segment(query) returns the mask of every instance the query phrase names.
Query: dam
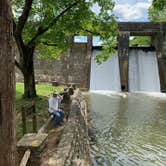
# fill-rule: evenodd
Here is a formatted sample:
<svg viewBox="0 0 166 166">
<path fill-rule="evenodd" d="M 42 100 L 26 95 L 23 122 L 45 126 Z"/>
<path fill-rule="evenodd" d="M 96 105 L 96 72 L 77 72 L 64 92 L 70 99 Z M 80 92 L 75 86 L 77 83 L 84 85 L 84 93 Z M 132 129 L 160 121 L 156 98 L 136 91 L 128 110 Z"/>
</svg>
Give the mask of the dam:
<svg viewBox="0 0 166 166">
<path fill-rule="evenodd" d="M 142 47 L 133 47 L 129 49 L 128 80 L 128 91 L 131 92 L 139 92 L 137 91 L 144 92 L 160 92 L 160 84 L 159 75 L 158 64 L 156 54 L 154 48 Z M 119 58 L 117 54 L 114 55 L 110 57 L 107 61 L 102 63 L 100 65 L 95 62 L 95 56 L 101 52 L 102 50 L 98 47 L 93 49 L 92 53 L 90 83 L 90 90 L 102 90 L 119 91 L 123 91 L 120 79 L 119 60 Z"/>
<path fill-rule="evenodd" d="M 63 84 L 74 83 L 80 88 L 86 90 L 90 89 L 90 80 L 91 62 L 94 48 L 92 42 L 94 37 L 90 36 L 87 36 L 87 42 L 78 42 L 74 41 L 74 37 L 72 34 L 70 37 L 70 48 L 67 55 L 62 55 L 60 60 L 56 60 L 52 62 L 48 60 L 43 59 L 39 59 L 35 56 L 34 62 L 35 70 L 35 77 L 37 82 L 49 82 L 56 81 Z M 123 90 L 124 91 L 128 91 L 128 80 L 129 72 L 128 68 L 129 64 L 129 36 L 151 36 L 152 46 L 155 48 L 158 65 L 159 78 L 160 82 L 160 91 L 165 93 L 166 89 L 166 58 L 166 23 L 158 23 L 142 22 L 144 23 L 138 22 L 119 22 L 118 25 L 120 32 L 118 38 L 118 46 L 117 50 L 119 71 L 120 75 L 120 84 Z M 17 69 L 16 78 L 18 82 L 23 81 L 23 78 L 20 72 Z"/>
</svg>

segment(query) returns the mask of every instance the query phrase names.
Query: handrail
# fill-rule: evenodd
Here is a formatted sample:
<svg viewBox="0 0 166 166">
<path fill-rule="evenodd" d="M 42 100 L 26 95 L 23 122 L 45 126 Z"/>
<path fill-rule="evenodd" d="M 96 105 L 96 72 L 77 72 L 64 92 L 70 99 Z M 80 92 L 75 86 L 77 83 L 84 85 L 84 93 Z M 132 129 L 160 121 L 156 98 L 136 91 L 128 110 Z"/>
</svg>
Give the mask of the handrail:
<svg viewBox="0 0 166 166">
<path fill-rule="evenodd" d="M 28 148 L 25 152 L 23 157 L 19 166 L 26 166 L 31 154 L 31 150 L 29 149 Z"/>
</svg>

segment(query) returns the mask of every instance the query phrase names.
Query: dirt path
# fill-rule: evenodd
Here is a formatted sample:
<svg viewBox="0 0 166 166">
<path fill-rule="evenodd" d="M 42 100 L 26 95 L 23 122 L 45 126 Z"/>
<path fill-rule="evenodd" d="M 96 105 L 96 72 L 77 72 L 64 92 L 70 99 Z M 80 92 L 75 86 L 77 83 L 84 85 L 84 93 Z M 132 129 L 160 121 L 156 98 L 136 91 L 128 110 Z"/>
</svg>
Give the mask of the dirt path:
<svg viewBox="0 0 166 166">
<path fill-rule="evenodd" d="M 57 146 L 60 140 L 61 136 L 62 135 L 65 124 L 65 123 L 60 126 L 55 128 L 54 126 L 53 129 L 50 130 L 49 133 L 47 145 L 45 152 L 44 152 L 41 166 L 49 166 L 51 164 L 51 160 L 50 159 L 56 151 L 57 150 Z"/>
</svg>

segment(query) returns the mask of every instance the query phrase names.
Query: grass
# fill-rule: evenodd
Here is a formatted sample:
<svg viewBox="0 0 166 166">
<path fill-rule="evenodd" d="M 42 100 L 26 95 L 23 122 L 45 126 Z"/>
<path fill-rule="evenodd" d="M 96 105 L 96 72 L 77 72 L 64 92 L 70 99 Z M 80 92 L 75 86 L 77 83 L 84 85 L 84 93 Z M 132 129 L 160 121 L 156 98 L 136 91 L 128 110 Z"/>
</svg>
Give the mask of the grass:
<svg viewBox="0 0 166 166">
<path fill-rule="evenodd" d="M 44 109 L 48 107 L 48 106 L 45 102 L 46 100 L 46 103 L 49 97 L 50 96 L 51 96 L 53 91 L 56 90 L 60 92 L 63 92 L 63 88 L 59 86 L 57 87 L 55 87 L 49 84 L 38 84 L 36 85 L 36 89 L 38 97 L 32 100 L 27 99 L 23 99 L 22 97 L 23 95 L 24 87 L 23 83 L 16 83 L 16 112 L 22 111 L 21 110 L 21 106 L 24 105 L 28 104 L 35 101 L 37 108 L 42 109 Z"/>
<path fill-rule="evenodd" d="M 43 125 L 45 121 L 48 117 L 48 99 L 52 94 L 53 91 L 56 90 L 60 92 L 63 92 L 63 88 L 59 86 L 57 87 L 53 86 L 49 84 L 38 84 L 36 85 L 36 89 L 38 97 L 37 97 L 34 99 L 24 99 L 22 98 L 24 89 L 24 87 L 23 83 L 16 83 L 16 107 L 17 121 L 17 125 L 16 129 L 17 139 L 20 139 L 22 136 L 22 127 L 21 112 L 22 106 L 29 105 L 33 103 L 35 103 L 36 108 L 37 122 L 37 127 L 38 129 Z M 27 119 L 27 124 L 28 132 L 32 132 L 32 116 L 28 116 Z"/>
</svg>

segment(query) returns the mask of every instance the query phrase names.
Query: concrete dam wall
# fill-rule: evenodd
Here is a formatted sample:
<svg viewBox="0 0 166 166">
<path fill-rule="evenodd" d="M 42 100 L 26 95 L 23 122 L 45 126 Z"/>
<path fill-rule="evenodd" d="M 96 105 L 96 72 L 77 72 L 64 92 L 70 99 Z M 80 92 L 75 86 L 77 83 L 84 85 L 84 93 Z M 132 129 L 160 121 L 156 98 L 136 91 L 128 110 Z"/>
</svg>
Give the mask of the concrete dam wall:
<svg viewBox="0 0 166 166">
<path fill-rule="evenodd" d="M 71 54 L 70 56 L 62 55 L 61 59 L 51 62 L 47 60 L 35 58 L 34 64 L 35 68 L 35 79 L 40 82 L 47 82 L 56 81 L 62 84 L 74 83 L 79 87 L 84 89 L 101 90 L 103 87 L 106 90 L 114 90 L 118 91 L 123 90 L 128 91 L 128 87 L 132 92 L 131 81 L 129 86 L 125 84 L 130 78 L 132 73 L 136 68 L 134 62 L 136 59 L 132 61 L 132 57 L 130 61 L 127 57 L 123 57 L 121 63 L 121 69 L 119 66 L 118 61 L 118 56 L 114 56 L 110 58 L 107 62 L 105 62 L 101 65 L 96 64 L 95 60 L 93 58 L 96 53 L 102 50 L 94 49 L 92 50 L 89 43 L 73 43 L 73 44 L 69 52 Z M 156 75 L 159 75 L 159 78 L 156 83 L 160 84 L 157 91 L 161 91 L 166 92 L 166 57 L 157 57 L 155 61 L 156 64 L 150 69 L 148 68 L 149 73 L 153 73 L 154 68 L 156 68 Z M 17 82 L 21 82 L 24 80 L 21 74 L 17 69 L 16 78 Z M 146 67 L 146 62 L 149 61 L 150 56 L 147 55 L 146 57 L 144 66 Z M 96 88 L 97 84 L 102 84 L 101 87 Z M 132 70 L 127 69 L 129 66 L 133 66 Z M 119 72 L 123 73 L 120 78 Z M 105 81 L 103 77 L 107 78 Z M 133 56 L 136 58 L 138 55 Z M 121 83 L 119 82 L 121 79 Z M 132 55 L 133 54 L 131 50 Z M 136 76 L 135 79 L 136 82 Z M 129 72 L 129 77 L 128 75 Z"/>
<path fill-rule="evenodd" d="M 35 73 L 35 79 L 40 82 L 47 82 L 56 81 L 62 84 L 74 83 L 79 87 L 87 90 L 90 86 L 90 73 L 92 52 L 93 48 L 92 43 L 92 37 L 88 36 L 87 42 L 83 43 L 78 43 L 74 42 L 74 36 L 71 36 L 70 41 L 70 47 L 68 53 L 62 55 L 60 60 L 58 60 L 51 62 L 47 60 L 42 60 L 35 57 L 34 61 Z M 159 76 L 161 91 L 164 92 L 166 91 L 166 32 L 166 23 L 142 23 L 138 22 L 138 23 L 127 22 L 125 23 L 120 23 L 118 24 L 120 32 L 118 38 L 118 51 L 120 79 L 120 83 L 122 90 L 127 91 L 129 90 L 129 82 L 128 84 L 129 76 L 129 35 L 140 36 L 151 36 L 152 44 L 155 49 L 157 56 L 156 63 L 158 63 Z M 20 72 L 17 69 L 16 78 L 17 81 L 23 81 L 23 78 Z M 92 65 L 95 65 L 93 59 L 92 60 Z"/>
</svg>

